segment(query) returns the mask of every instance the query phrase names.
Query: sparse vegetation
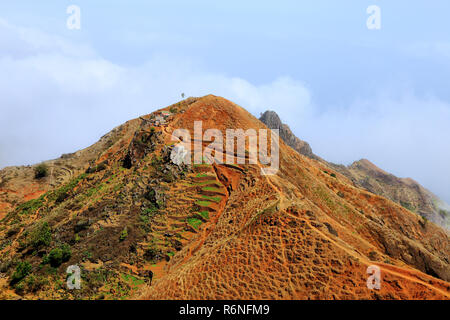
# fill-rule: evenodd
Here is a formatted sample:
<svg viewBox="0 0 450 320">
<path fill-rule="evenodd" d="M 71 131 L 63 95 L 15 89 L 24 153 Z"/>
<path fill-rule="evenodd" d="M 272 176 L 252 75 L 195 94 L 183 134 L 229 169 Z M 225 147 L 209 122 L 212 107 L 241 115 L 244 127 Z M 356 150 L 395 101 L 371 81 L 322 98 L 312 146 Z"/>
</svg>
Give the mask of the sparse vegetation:
<svg viewBox="0 0 450 320">
<path fill-rule="evenodd" d="M 105 170 L 107 167 L 105 163 L 103 162 L 95 166 L 91 167 L 89 167 L 86 171 L 87 175 L 88 174 L 99 172 Z"/>
<path fill-rule="evenodd" d="M 174 107 L 171 107 L 170 110 L 170 112 L 175 114 L 176 113 L 178 112 L 178 109 Z"/>
<path fill-rule="evenodd" d="M 31 264 L 27 261 L 23 261 L 18 264 L 15 271 L 12 276 L 10 282 L 11 285 L 14 285 L 18 283 L 23 279 L 30 273 L 32 268 Z"/>
<path fill-rule="evenodd" d="M 450 212 L 442 209 L 438 211 L 440 212 L 439 213 L 441 217 L 445 219 L 446 218 L 450 215 Z"/>
<path fill-rule="evenodd" d="M 423 228 L 425 228 L 428 222 L 428 218 L 424 216 L 421 216 L 421 220 L 420 218 L 419 223 Z"/>
<path fill-rule="evenodd" d="M 145 282 L 145 281 L 136 277 L 132 275 L 126 274 L 122 274 L 122 279 L 123 281 L 131 283 L 131 284 L 133 287 L 137 287 L 144 284 Z"/>
<path fill-rule="evenodd" d="M 219 181 L 214 180 L 210 180 L 208 181 L 204 181 L 198 182 L 191 184 L 194 186 L 203 186 L 214 185 L 218 187 L 222 186 Z"/>
<path fill-rule="evenodd" d="M 405 201 L 404 201 L 400 201 L 401 206 L 402 206 L 406 209 L 413 212 L 417 209 L 410 203 Z"/>
<path fill-rule="evenodd" d="M 159 213 L 159 211 L 157 207 L 152 202 L 148 207 L 142 210 L 142 214 L 148 216 L 148 217 L 152 217 Z"/>
<path fill-rule="evenodd" d="M 199 227 L 203 222 L 199 219 L 194 217 L 191 217 L 187 219 L 188 224 L 192 226 L 193 228 L 197 230 Z"/>
<path fill-rule="evenodd" d="M 207 211 L 202 211 L 198 213 L 205 219 L 208 220 L 209 218 L 209 212 Z"/>
<path fill-rule="evenodd" d="M 128 236 L 128 231 L 126 226 L 122 231 L 119 238 L 119 241 L 124 241 Z"/>
<path fill-rule="evenodd" d="M 33 213 L 43 206 L 43 197 L 39 197 L 41 198 L 31 200 L 22 204 L 23 205 L 18 206 L 19 213 L 27 215 L 31 213 Z"/>
<path fill-rule="evenodd" d="M 199 173 L 195 176 L 198 177 L 200 178 L 201 177 L 209 177 L 209 175 L 204 173 Z"/>
<path fill-rule="evenodd" d="M 263 217 L 269 215 L 270 215 L 276 212 L 280 202 L 278 201 L 275 202 L 275 203 L 269 206 L 261 211 L 257 212 L 252 218 L 250 222 L 250 224 L 254 223 L 259 220 Z"/>
<path fill-rule="evenodd" d="M 197 200 L 196 205 L 204 207 L 209 207 L 212 203 L 209 201 L 198 201 Z"/>
<path fill-rule="evenodd" d="M 374 251 L 370 251 L 368 256 L 371 261 L 376 261 L 378 257 L 378 254 Z"/>
<path fill-rule="evenodd" d="M 154 262 L 155 262 L 160 258 L 161 254 L 160 249 L 159 251 L 154 243 L 151 243 L 146 249 L 144 253 L 144 257 L 147 261 Z"/>
<path fill-rule="evenodd" d="M 122 163 L 122 167 L 127 169 L 131 169 L 132 165 L 132 161 L 130 156 L 128 153 L 123 160 Z"/>
<path fill-rule="evenodd" d="M 222 190 L 218 188 L 208 186 L 201 189 L 204 191 L 218 192 L 222 192 Z"/>
<path fill-rule="evenodd" d="M 31 292 L 35 292 L 41 289 L 43 286 L 48 285 L 49 281 L 43 277 L 41 276 L 36 276 L 32 274 L 27 275 L 22 282 L 24 282 L 24 290 Z M 17 287 L 16 290 L 17 292 Z"/>
<path fill-rule="evenodd" d="M 222 198 L 219 196 L 212 196 L 202 195 L 202 198 L 216 202 L 220 202 Z"/>
<path fill-rule="evenodd" d="M 41 165 L 36 166 L 34 170 L 36 179 L 40 179 L 46 177 L 48 174 L 48 166 L 44 164 L 39 164 Z"/>
<path fill-rule="evenodd" d="M 65 244 L 62 245 L 62 246 L 52 249 L 48 255 L 44 257 L 43 261 L 43 265 L 48 263 L 53 267 L 55 268 L 60 266 L 63 262 L 65 262 L 69 260 L 71 256 L 71 249 L 69 245 Z"/>
<path fill-rule="evenodd" d="M 51 229 L 47 222 L 42 222 L 44 223 L 39 223 L 32 231 L 30 234 L 30 240 L 29 244 L 35 248 L 44 247 L 50 245 L 52 238 Z"/>
<path fill-rule="evenodd" d="M 74 188 L 78 185 L 80 181 L 84 180 L 87 176 L 86 174 L 81 174 L 81 175 L 73 179 L 68 183 L 62 187 L 56 190 L 49 194 L 49 200 L 53 200 L 57 203 L 59 203 L 65 201 L 70 195 L 70 194 Z"/>
</svg>

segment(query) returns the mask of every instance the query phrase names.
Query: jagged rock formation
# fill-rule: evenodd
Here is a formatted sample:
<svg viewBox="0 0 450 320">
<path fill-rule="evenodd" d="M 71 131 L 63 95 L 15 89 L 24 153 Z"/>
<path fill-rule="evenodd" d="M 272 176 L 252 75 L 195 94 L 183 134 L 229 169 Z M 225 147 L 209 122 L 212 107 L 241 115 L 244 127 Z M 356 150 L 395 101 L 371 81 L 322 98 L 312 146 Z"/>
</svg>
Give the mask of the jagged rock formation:
<svg viewBox="0 0 450 320">
<path fill-rule="evenodd" d="M 245 153 L 246 164 L 210 164 L 178 165 L 170 162 L 168 154 L 174 146 L 172 134 L 176 129 L 187 129 L 192 135 L 195 121 L 203 121 L 203 130 L 215 128 L 225 134 L 226 129 L 268 129 L 265 125 L 242 108 L 223 98 L 210 95 L 202 98 L 191 98 L 118 127 L 111 142 L 96 148 L 95 157 L 80 161 L 74 171 L 78 173 L 66 183 L 54 187 L 47 185 L 45 193 L 31 200 L 14 204 L 0 223 L 0 298 L 109 299 L 127 298 L 160 299 L 450 299 L 450 239 L 445 231 L 390 200 L 356 187 L 352 181 L 323 162 L 304 157 L 280 141 L 280 169 L 274 176 L 261 176 L 262 163 L 248 164 L 249 153 Z M 67 266 L 76 264 L 80 266 L 83 279 L 81 290 L 68 290 L 65 285 Z M 370 290 L 366 285 L 369 265 L 379 265 L 382 275 L 381 290 Z M 170 114 L 164 123 L 146 121 L 169 109 Z M 211 141 L 202 141 L 203 148 L 208 150 Z M 13 176 L 7 183 L 13 188 L 15 181 Z"/>
<path fill-rule="evenodd" d="M 298 138 L 293 134 L 288 125 L 282 123 L 277 113 L 273 111 L 265 111 L 261 116 L 259 120 L 263 122 L 265 125 L 271 129 L 278 129 L 279 131 L 280 138 L 288 145 L 301 154 L 306 156 L 312 159 L 318 159 L 317 155 L 314 155 L 310 146 L 308 143 Z"/>
</svg>

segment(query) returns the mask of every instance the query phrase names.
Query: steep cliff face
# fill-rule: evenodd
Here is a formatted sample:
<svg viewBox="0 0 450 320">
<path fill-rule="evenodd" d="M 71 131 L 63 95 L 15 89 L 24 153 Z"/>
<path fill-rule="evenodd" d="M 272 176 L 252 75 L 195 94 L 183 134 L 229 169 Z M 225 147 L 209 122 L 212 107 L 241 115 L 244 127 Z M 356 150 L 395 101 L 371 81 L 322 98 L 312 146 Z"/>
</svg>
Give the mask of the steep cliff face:
<svg viewBox="0 0 450 320">
<path fill-rule="evenodd" d="M 280 129 L 280 137 L 288 145 L 301 154 L 309 158 L 319 160 L 345 176 L 353 182 L 355 186 L 365 189 L 373 193 L 387 198 L 418 214 L 442 227 L 450 230 L 450 207 L 443 201 L 431 192 L 412 179 L 408 178 L 399 178 L 379 168 L 368 160 L 364 159 L 355 162 L 349 166 L 340 165 L 328 162 L 320 158 L 313 153 L 309 144 L 295 137 L 287 125 L 282 123 L 278 115 L 273 111 L 266 111 L 259 119 L 270 128 L 275 129 Z"/>
<path fill-rule="evenodd" d="M 310 146 L 308 143 L 298 138 L 293 134 L 288 125 L 283 124 L 277 113 L 273 111 L 265 111 L 261 116 L 259 120 L 263 122 L 265 125 L 271 129 L 278 129 L 280 137 L 286 144 L 301 154 L 313 159 L 318 159 L 317 155 L 314 155 Z"/>
<path fill-rule="evenodd" d="M 210 95 L 200 98 L 190 98 L 120 126 L 96 150 L 90 157 L 78 157 L 77 170 L 69 181 L 48 187 L 42 195 L 13 204 L 0 224 L 0 298 L 9 299 L 13 298 L 98 299 L 140 298 L 147 299 L 450 299 L 450 239 L 445 231 L 390 200 L 355 186 L 353 182 L 325 163 L 300 155 L 281 140 L 279 144 L 279 170 L 273 175 L 261 175 L 261 169 L 267 166 L 260 162 L 250 164 L 250 154 L 247 143 L 245 153 L 230 150 L 235 163 L 176 164 L 171 157 L 177 141 L 172 135 L 178 128 L 194 137 L 196 121 L 202 121 L 202 130 L 214 129 L 226 136 L 227 129 L 266 130 L 266 126 L 241 107 L 223 98 Z M 68 290 L 65 285 L 67 268 L 70 264 L 81 267 L 82 285 L 80 290 Z M 367 267 L 376 264 L 383 274 L 381 290 L 367 289 Z M 204 152 L 211 148 L 211 138 L 192 142 L 200 143 Z M 10 188 L 15 185 L 14 175 L 8 182 Z M 274 142 L 270 140 L 266 146 L 258 146 L 269 149 Z M 236 164 L 237 157 L 244 159 L 245 163 Z"/>
<path fill-rule="evenodd" d="M 347 176 L 358 185 L 374 193 L 390 199 L 400 204 L 407 209 L 412 211 L 445 228 L 450 229 L 449 213 L 444 209 L 446 205 L 440 199 L 411 178 L 399 178 L 382 170 L 368 160 L 362 159 L 349 166 Z"/>
</svg>

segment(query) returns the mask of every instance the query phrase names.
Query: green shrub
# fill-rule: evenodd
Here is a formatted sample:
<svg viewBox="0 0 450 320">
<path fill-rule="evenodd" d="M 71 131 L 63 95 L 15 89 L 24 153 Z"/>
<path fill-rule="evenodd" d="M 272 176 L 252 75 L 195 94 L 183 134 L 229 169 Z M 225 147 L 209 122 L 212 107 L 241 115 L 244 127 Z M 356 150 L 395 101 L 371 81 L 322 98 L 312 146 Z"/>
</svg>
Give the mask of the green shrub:
<svg viewBox="0 0 450 320">
<path fill-rule="evenodd" d="M 419 223 L 423 228 L 425 228 L 428 222 L 428 218 L 424 216 L 421 216 L 421 220 L 420 218 Z"/>
<path fill-rule="evenodd" d="M 56 205 L 57 204 L 64 202 L 69 196 L 70 195 L 66 192 L 62 193 L 60 193 L 55 201 Z"/>
<path fill-rule="evenodd" d="M 439 213 L 441 217 L 445 219 L 447 217 L 450 215 L 450 212 L 442 209 L 438 211 L 440 212 Z"/>
<path fill-rule="evenodd" d="M 48 255 L 44 258 L 43 263 L 45 264 L 49 264 L 53 267 L 55 268 L 60 266 L 63 262 L 65 262 L 69 260 L 71 256 L 71 250 L 69 245 L 65 244 L 63 244 L 63 245 L 57 248 L 52 249 Z"/>
<path fill-rule="evenodd" d="M 86 171 L 87 175 L 88 174 L 99 172 L 105 170 L 107 167 L 106 163 L 104 161 L 96 166 L 90 166 Z"/>
<path fill-rule="evenodd" d="M 38 248 L 44 246 L 48 246 L 51 242 L 52 238 L 51 231 L 50 227 L 47 222 L 43 222 L 45 223 L 39 223 L 32 231 L 30 235 L 30 240 L 29 244 L 33 246 L 34 248 Z"/>
<path fill-rule="evenodd" d="M 128 236 L 128 232 L 126 226 L 122 231 L 119 238 L 120 241 L 124 241 Z"/>
<path fill-rule="evenodd" d="M 39 164 L 41 165 L 36 166 L 34 170 L 35 174 L 35 178 L 38 179 L 46 177 L 48 174 L 48 169 L 47 165 L 43 164 Z"/>
<path fill-rule="evenodd" d="M 70 194 L 73 190 L 79 183 L 79 182 L 83 180 L 88 176 L 85 173 L 73 179 L 68 183 L 62 187 L 50 193 L 49 197 L 48 198 L 49 200 L 58 201 L 64 201 Z"/>
<path fill-rule="evenodd" d="M 18 283 L 19 282 L 29 274 L 32 268 L 31 264 L 29 262 L 25 261 L 22 262 L 21 262 L 17 265 L 16 269 L 11 278 L 10 284 L 13 285 Z"/>
<path fill-rule="evenodd" d="M 26 284 L 27 291 L 36 292 L 44 286 L 49 284 L 48 280 L 43 277 L 35 276 L 32 273 L 25 278 L 23 282 Z"/>
</svg>

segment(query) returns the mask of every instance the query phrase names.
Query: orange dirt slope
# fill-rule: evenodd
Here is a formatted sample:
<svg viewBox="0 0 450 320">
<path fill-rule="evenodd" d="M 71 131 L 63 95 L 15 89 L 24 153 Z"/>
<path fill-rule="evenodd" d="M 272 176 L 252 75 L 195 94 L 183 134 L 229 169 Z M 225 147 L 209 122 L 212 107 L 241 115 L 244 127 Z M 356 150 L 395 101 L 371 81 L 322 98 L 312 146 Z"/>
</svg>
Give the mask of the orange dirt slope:
<svg viewBox="0 0 450 320">
<path fill-rule="evenodd" d="M 446 299 L 450 297 L 449 244 L 448 233 L 431 223 L 422 226 L 420 217 L 386 199 L 357 188 L 345 177 L 335 172 L 336 178 L 329 174 L 334 172 L 317 161 L 306 158 L 280 142 L 281 169 L 276 176 L 262 177 L 257 165 L 240 166 L 246 171 L 230 170 L 223 172 L 222 180 L 238 179 L 238 185 L 230 191 L 226 204 L 214 223 L 202 226 L 209 230 L 195 238 L 174 257 L 166 267 L 166 274 L 143 292 L 141 297 L 145 299 L 387 299 Z M 223 130 L 227 128 L 266 128 L 263 124 L 240 107 L 220 97 L 208 96 L 193 104 L 170 128 L 191 128 L 195 120 L 203 120 L 203 129 L 216 128 Z M 366 268 L 373 264 L 380 266 L 382 275 L 381 290 L 368 290 Z"/>
</svg>

